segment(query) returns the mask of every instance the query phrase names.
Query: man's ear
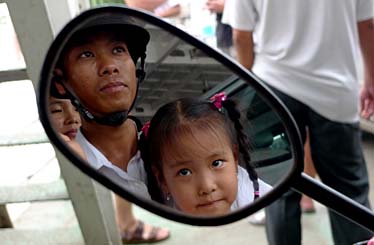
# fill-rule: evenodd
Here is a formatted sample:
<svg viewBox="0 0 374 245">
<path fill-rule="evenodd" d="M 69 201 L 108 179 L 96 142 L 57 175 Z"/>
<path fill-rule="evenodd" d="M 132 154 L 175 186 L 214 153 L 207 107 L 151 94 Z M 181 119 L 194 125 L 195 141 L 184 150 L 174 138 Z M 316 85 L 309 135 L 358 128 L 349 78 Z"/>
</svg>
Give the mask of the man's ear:
<svg viewBox="0 0 374 245">
<path fill-rule="evenodd" d="M 53 80 L 57 82 L 62 82 L 64 81 L 64 77 L 62 69 L 58 68 L 55 68 L 53 71 Z"/>
<path fill-rule="evenodd" d="M 66 91 L 64 86 L 61 85 L 63 84 L 55 82 L 55 86 L 59 94 L 63 95 L 66 94 Z"/>
<path fill-rule="evenodd" d="M 53 72 L 53 77 L 52 82 L 54 83 L 57 90 L 59 94 L 64 95 L 66 92 L 65 87 L 62 85 L 64 81 L 64 78 L 62 70 L 59 68 L 55 68 Z"/>
</svg>

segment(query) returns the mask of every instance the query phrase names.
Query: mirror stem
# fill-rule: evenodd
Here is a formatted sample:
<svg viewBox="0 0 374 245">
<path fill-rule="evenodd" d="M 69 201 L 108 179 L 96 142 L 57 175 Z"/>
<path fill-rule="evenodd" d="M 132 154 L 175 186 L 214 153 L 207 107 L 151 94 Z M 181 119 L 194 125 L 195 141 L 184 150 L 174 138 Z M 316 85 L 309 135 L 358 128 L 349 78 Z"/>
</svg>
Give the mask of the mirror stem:
<svg viewBox="0 0 374 245">
<path fill-rule="evenodd" d="M 302 172 L 300 176 L 292 185 L 293 189 L 306 195 L 328 207 L 333 207 L 332 210 L 341 215 L 349 219 L 359 225 L 370 231 L 374 231 L 374 215 L 373 211 L 366 207 L 357 203 L 350 198 L 333 189 L 322 183 L 317 181 L 313 178 Z"/>
</svg>

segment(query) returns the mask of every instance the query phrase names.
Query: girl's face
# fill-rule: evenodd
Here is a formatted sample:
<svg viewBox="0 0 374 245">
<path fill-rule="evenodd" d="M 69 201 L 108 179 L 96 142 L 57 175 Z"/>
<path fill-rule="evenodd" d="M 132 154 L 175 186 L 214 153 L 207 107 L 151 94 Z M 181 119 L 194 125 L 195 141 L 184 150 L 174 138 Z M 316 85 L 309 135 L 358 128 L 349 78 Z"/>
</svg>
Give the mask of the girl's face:
<svg viewBox="0 0 374 245">
<path fill-rule="evenodd" d="M 58 99 L 50 96 L 49 101 L 49 110 L 51 118 L 52 123 L 55 130 L 60 133 L 67 136 L 72 140 L 74 139 L 81 124 L 80 116 L 73 105 L 71 104 L 70 100 L 66 99 Z"/>
<path fill-rule="evenodd" d="M 161 183 L 164 193 L 170 193 L 179 209 L 189 214 L 200 216 L 211 216 L 224 215 L 228 213 L 232 204 L 235 200 L 237 195 L 237 154 L 233 152 L 232 146 L 227 137 L 218 136 L 212 132 L 199 130 L 193 135 L 180 135 L 179 140 L 175 145 L 163 153 L 162 168 L 163 177 Z"/>
</svg>

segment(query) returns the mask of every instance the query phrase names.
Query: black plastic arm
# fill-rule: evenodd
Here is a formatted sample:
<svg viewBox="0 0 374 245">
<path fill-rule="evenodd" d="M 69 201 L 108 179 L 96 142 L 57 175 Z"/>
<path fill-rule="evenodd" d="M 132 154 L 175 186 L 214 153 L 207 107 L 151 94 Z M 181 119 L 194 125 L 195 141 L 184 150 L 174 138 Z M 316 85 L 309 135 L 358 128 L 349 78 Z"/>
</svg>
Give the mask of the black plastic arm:
<svg viewBox="0 0 374 245">
<path fill-rule="evenodd" d="M 315 200 L 326 206 L 330 209 L 343 216 L 358 224 L 372 232 L 374 231 L 374 212 L 368 208 L 358 203 L 350 198 L 335 190 L 322 183 L 317 181 L 303 172 L 291 185 L 293 189 L 297 191 L 305 194 Z"/>
</svg>

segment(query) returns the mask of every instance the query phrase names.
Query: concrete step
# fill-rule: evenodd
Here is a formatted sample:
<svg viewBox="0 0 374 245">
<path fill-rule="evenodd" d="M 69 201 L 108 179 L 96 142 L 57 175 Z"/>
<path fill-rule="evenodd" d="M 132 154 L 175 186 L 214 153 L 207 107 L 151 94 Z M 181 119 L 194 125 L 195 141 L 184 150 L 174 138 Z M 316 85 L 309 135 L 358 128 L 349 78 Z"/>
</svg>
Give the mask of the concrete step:
<svg viewBox="0 0 374 245">
<path fill-rule="evenodd" d="M 52 182 L 47 183 L 43 183 L 33 184 L 29 183 L 20 185 L 8 186 L 0 186 L 0 205 L 5 204 L 25 202 L 45 201 L 58 200 L 65 200 L 69 199 L 66 187 L 63 179 L 59 179 Z"/>
<path fill-rule="evenodd" d="M 0 229 L 0 240 L 2 245 L 26 244 L 31 245 L 41 245 L 60 244 L 79 245 L 83 245 L 84 243 L 82 236 L 80 232 L 79 227 L 70 227 L 68 228 L 59 228 L 38 230 L 34 229 Z"/>
<path fill-rule="evenodd" d="M 85 244 L 84 239 L 75 214 L 73 206 L 70 201 L 63 201 L 58 201 L 37 202 L 27 203 L 18 203 L 7 205 L 14 225 L 14 229 L 0 229 L 0 244 L 3 245 L 25 244 L 30 245 L 43 244 L 74 245 L 78 245 Z"/>
</svg>

